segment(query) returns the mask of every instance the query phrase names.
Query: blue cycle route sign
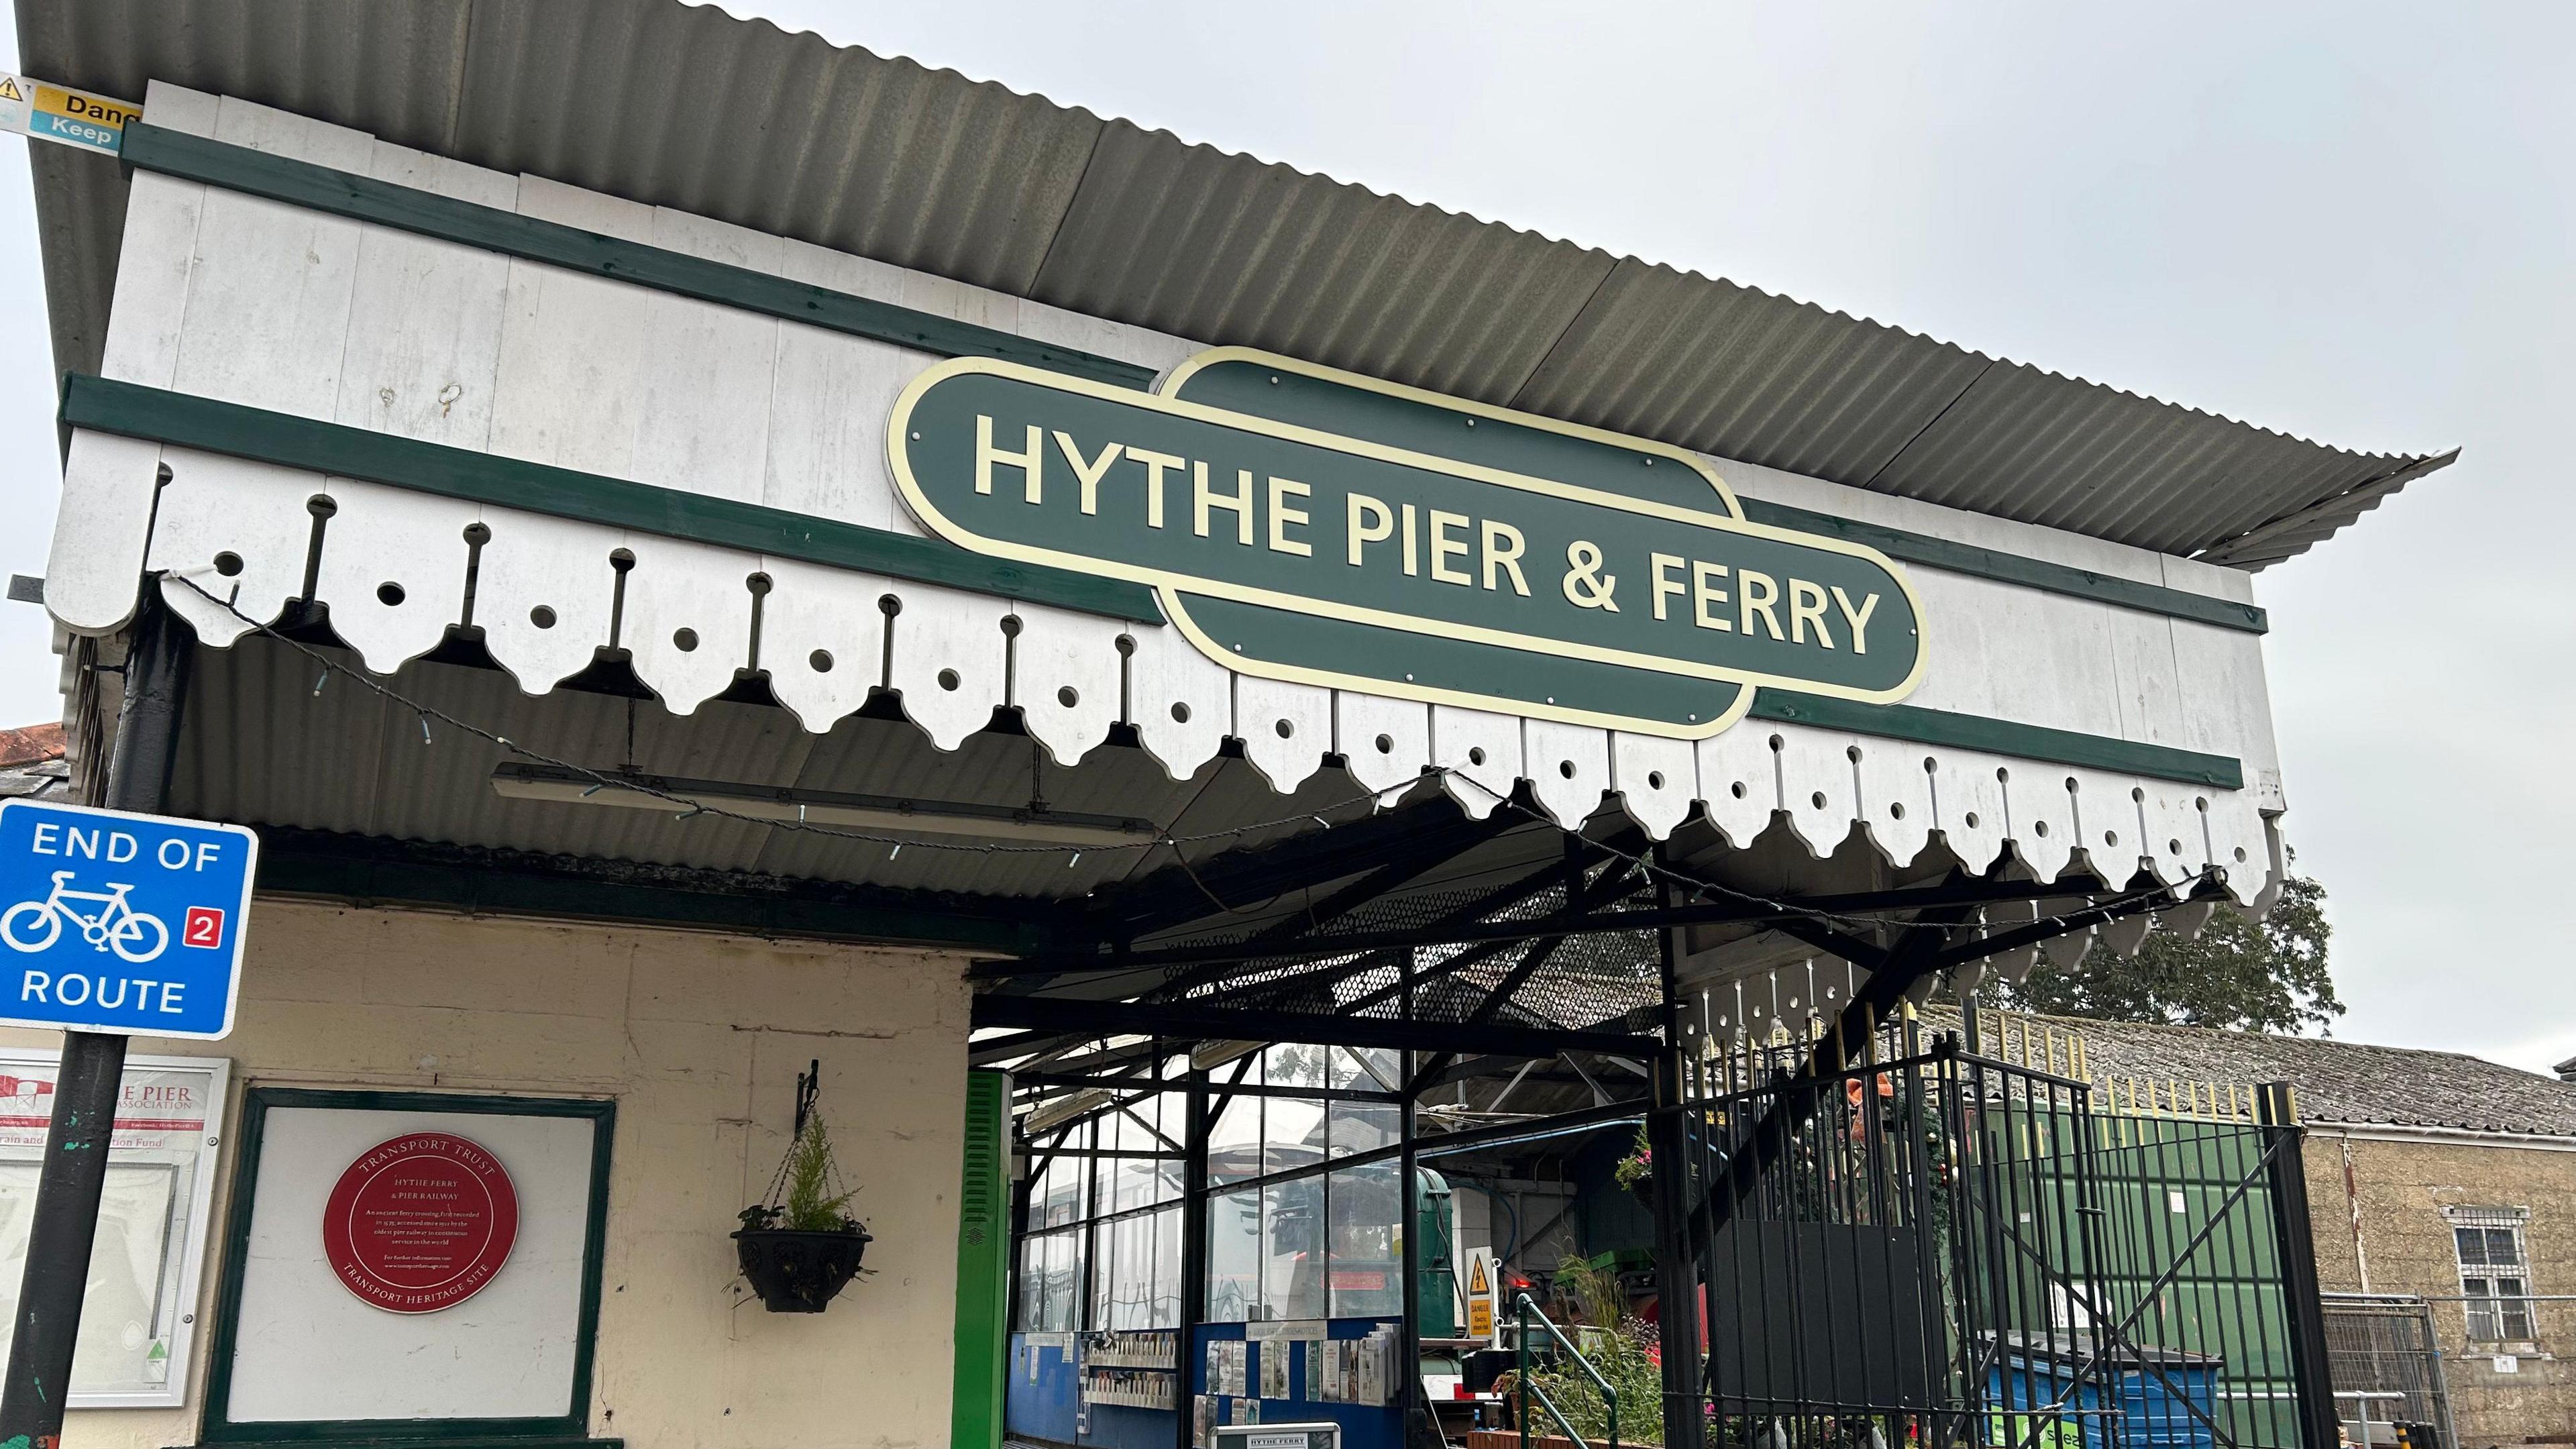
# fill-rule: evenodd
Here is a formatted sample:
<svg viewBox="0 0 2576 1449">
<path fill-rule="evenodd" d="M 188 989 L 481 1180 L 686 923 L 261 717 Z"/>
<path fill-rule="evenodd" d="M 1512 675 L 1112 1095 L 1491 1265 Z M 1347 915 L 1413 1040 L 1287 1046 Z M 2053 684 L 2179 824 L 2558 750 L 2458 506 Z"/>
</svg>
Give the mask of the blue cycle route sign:
<svg viewBox="0 0 2576 1449">
<path fill-rule="evenodd" d="M 242 941 L 256 864 L 257 836 L 243 827 L 20 799 L 0 800 L 0 1023 L 122 1034 L 221 1039 L 232 1027 Z"/>
</svg>

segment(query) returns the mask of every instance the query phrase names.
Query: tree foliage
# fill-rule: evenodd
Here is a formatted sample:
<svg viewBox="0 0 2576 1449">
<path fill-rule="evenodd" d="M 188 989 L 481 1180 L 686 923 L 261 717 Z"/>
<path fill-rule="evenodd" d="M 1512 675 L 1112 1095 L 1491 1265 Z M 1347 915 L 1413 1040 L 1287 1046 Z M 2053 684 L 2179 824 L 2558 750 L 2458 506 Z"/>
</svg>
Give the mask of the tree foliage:
<svg viewBox="0 0 2576 1449">
<path fill-rule="evenodd" d="M 2260 923 L 2222 903 L 2196 940 L 2165 929 L 2151 932 L 2135 959 L 2123 959 L 2098 940 L 2074 969 L 2064 971 L 2043 960 L 2019 987 L 1994 982 L 1991 1002 L 2010 1009 L 2098 1019 L 2289 1032 L 2328 1025 L 2346 1009 L 2335 995 L 2327 964 L 2331 927 L 2324 914 L 2325 891 L 2315 879 L 2292 875 L 2285 882 L 2271 912 Z"/>
</svg>

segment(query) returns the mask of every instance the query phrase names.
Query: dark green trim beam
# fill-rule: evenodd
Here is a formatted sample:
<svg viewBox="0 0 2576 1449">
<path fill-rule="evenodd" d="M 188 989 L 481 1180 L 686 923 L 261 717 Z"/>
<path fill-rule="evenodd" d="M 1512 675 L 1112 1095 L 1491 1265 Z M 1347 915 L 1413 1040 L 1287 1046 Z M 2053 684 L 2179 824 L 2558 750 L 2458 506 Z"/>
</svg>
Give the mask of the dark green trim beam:
<svg viewBox="0 0 2576 1449">
<path fill-rule="evenodd" d="M 1043 908 L 1012 901 L 816 881 L 793 881 L 500 850 L 261 826 L 258 893 L 363 903 L 393 903 L 501 916 L 720 931 L 756 936 L 958 948 L 1018 955 L 1062 946 Z"/>
<path fill-rule="evenodd" d="M 944 356 L 992 356 L 1129 387 L 1149 387 L 1156 371 L 1143 366 L 765 273 L 607 236 L 137 121 L 126 128 L 120 155 L 122 164 L 322 212 Z"/>
<path fill-rule="evenodd" d="M 2244 788 L 2243 763 L 2236 758 L 1906 705 L 1874 705 L 1766 688 L 1758 693 L 1749 713 L 1754 718 L 1831 729 L 1939 747 L 1969 749 L 2000 755 L 2141 776 L 2232 791 Z"/>
<path fill-rule="evenodd" d="M 1643 1062 L 1666 1050 L 1660 1037 L 1604 1031 L 1289 1012 L 1255 1008 L 980 992 L 972 998 L 971 1019 L 973 1027 L 1021 1027 L 1092 1034 L 1132 1034 L 1204 1041 L 1251 1040 L 1517 1056 L 1545 1060 L 1567 1051 L 1583 1051 Z"/>
<path fill-rule="evenodd" d="M 1752 498 L 1740 498 L 1746 516 L 1756 522 L 1829 536 L 1873 547 L 1893 558 L 1938 569 L 2145 612 L 2258 634 L 2268 632 L 2268 617 L 2262 608 L 2066 565 Z"/>
<path fill-rule="evenodd" d="M 61 416 L 68 425 L 510 508 L 1062 607 L 1120 619 L 1161 623 L 1162 615 L 1150 588 L 1048 568 L 986 559 L 944 543 L 755 505 L 489 455 L 105 378 L 68 376 Z M 1907 706 L 1871 706 L 1766 688 L 1751 709 L 1755 717 L 2234 789 L 2242 788 L 2242 764 L 2231 758 Z"/>
<path fill-rule="evenodd" d="M 1160 606 L 1148 587 L 1041 566 L 981 557 L 947 543 L 784 510 L 541 464 L 77 373 L 66 378 L 60 420 L 66 425 L 497 506 L 1071 609 L 1128 621 L 1162 623 Z"/>
<path fill-rule="evenodd" d="M 109 379 L 74 374 L 65 380 L 64 424 L 472 501 L 1063 607 L 1114 618 L 1159 623 L 1163 617 L 1150 588 L 1037 566 L 985 559 L 943 543 L 774 509 L 428 443 Z M 1756 717 L 2235 789 L 2242 788 L 2242 765 L 2231 758 L 1905 706 L 1873 706 L 1765 689 L 1751 708 Z"/>
</svg>

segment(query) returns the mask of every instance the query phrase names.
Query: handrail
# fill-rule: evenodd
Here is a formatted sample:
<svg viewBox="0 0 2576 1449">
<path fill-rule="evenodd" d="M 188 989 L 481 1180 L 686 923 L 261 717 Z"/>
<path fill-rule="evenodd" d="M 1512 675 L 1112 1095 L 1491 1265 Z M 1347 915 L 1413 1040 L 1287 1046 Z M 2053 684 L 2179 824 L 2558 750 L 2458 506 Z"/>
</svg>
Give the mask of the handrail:
<svg viewBox="0 0 2576 1449">
<path fill-rule="evenodd" d="M 1529 1330 L 1532 1317 L 1593 1382 L 1606 1401 L 1607 1449 L 1618 1449 L 1618 1395 L 1608 1380 L 1538 1307 L 1525 1290 L 1516 1295 L 1514 1307 L 1517 1315 L 1515 1388 L 1521 1399 L 1516 1417 L 1521 1446 L 1526 1449 L 1530 1440 L 1529 1398 L 1533 1393 L 1576 1449 L 1591 1449 L 1587 1443 L 1545 1391 L 1532 1386 L 1529 1375 Z"/>
<path fill-rule="evenodd" d="M 1544 1390 L 1532 1387 L 1525 1389 L 1520 1432 L 1523 1447 L 1529 1443 L 1526 1406 L 1527 1396 L 1534 1393 L 1564 1435 L 1579 1449 L 1589 1449 L 1588 1444 Z"/>
</svg>

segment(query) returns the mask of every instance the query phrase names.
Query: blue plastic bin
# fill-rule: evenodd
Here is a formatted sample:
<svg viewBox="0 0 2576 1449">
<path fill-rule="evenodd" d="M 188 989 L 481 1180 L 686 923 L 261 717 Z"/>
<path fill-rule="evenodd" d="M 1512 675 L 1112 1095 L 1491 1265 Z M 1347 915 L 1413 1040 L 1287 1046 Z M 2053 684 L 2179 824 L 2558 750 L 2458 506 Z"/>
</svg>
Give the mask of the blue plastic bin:
<svg viewBox="0 0 2576 1449">
<path fill-rule="evenodd" d="M 2159 1348 L 2123 1348 L 2075 1382 L 2082 1365 L 2094 1357 L 2089 1339 L 2081 1334 L 2009 1338 L 1991 1359 L 1987 1376 L 1989 1445 L 2032 1444 L 2031 1410 L 2063 1403 L 2065 1417 L 2040 1427 L 2034 1449 L 2105 1449 L 2214 1449 L 2220 1358 Z"/>
</svg>

